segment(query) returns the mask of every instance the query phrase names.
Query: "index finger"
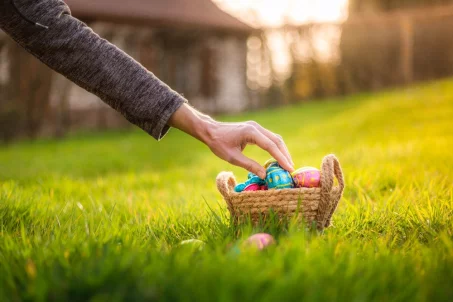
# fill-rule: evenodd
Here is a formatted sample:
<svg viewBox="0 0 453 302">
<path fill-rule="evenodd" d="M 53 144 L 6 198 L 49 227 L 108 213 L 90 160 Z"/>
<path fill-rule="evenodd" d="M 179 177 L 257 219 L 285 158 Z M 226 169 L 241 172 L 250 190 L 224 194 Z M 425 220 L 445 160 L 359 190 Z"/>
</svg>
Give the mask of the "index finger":
<svg viewBox="0 0 453 302">
<path fill-rule="evenodd" d="M 258 130 L 275 143 L 280 150 L 286 157 L 291 165 L 294 166 L 294 163 L 287 147 L 283 139 L 280 135 L 276 134 L 265 128 L 256 122 L 252 121 L 247 122 L 255 127 Z"/>
<path fill-rule="evenodd" d="M 295 170 L 287 158 L 273 141 L 259 131 L 257 130 L 256 132 L 252 134 L 253 136 L 253 141 L 260 147 L 264 150 L 265 150 L 278 161 L 279 164 L 286 170 L 290 172 L 292 172 Z"/>
</svg>

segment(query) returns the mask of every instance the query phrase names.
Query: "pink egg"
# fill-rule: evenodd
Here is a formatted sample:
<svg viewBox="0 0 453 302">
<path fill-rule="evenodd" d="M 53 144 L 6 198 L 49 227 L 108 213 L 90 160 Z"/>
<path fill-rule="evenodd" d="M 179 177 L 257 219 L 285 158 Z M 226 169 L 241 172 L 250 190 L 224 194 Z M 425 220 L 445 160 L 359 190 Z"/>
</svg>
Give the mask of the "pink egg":
<svg viewBox="0 0 453 302">
<path fill-rule="evenodd" d="M 253 246 L 261 250 L 275 243 L 275 241 L 273 237 L 269 234 L 263 233 L 259 233 L 251 236 L 245 241 L 246 245 Z"/>
<path fill-rule="evenodd" d="M 308 188 L 319 187 L 320 181 L 321 173 L 318 169 L 311 167 L 304 167 L 295 171 L 291 174 L 293 178 L 294 183 L 296 187 L 306 187 Z"/>
<path fill-rule="evenodd" d="M 244 190 L 245 191 L 256 191 L 260 190 L 261 186 L 258 184 L 251 184 L 247 186 Z"/>
</svg>

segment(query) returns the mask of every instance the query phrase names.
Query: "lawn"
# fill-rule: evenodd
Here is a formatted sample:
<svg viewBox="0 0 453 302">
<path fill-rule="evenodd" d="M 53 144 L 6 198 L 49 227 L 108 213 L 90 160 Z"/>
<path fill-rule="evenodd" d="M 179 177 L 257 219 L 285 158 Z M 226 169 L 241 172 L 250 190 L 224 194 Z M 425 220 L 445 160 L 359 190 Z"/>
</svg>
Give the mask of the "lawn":
<svg viewBox="0 0 453 302">
<path fill-rule="evenodd" d="M 246 225 L 237 229 L 230 226 L 226 208 L 215 186 L 215 177 L 220 171 L 232 170 L 239 180 L 246 178 L 246 172 L 214 157 L 206 147 L 174 129 L 159 143 L 140 131 L 74 135 L 62 141 L 44 140 L 18 143 L 0 148 L 0 296 L 2 301 L 135 301 L 140 300 L 237 301 L 452 301 L 453 295 L 453 79 L 410 88 L 296 105 L 231 117 L 218 117 L 222 120 L 255 120 L 284 137 L 297 166 L 319 166 L 324 155 L 334 152 L 342 164 L 347 187 L 333 220 L 334 226 L 320 233 L 298 226 L 281 227 L 269 225 L 254 229 Z M 241 242 L 251 234 L 261 230 L 276 236 L 277 244 L 261 253 L 242 248 Z M 266 161 L 270 155 L 250 146 L 245 152 L 260 162 Z M 179 243 L 187 239 L 198 239 L 207 243 L 202 249 Z"/>
</svg>

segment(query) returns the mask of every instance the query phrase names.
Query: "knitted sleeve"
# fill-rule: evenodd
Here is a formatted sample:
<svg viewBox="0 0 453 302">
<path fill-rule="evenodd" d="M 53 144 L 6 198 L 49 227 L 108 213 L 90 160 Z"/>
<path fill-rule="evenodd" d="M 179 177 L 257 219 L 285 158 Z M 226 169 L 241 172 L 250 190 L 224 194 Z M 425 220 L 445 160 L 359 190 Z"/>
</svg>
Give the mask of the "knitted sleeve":
<svg viewBox="0 0 453 302">
<path fill-rule="evenodd" d="M 0 28 L 25 49 L 42 62 L 86 90 L 96 95 L 107 104 L 122 114 L 127 120 L 141 128 L 157 140 L 161 139 L 169 130 L 167 123 L 172 114 L 187 100 L 169 87 L 131 57 L 112 44 L 97 35 L 87 25 L 73 17 L 68 6 L 62 0 L 0 0 Z"/>
</svg>

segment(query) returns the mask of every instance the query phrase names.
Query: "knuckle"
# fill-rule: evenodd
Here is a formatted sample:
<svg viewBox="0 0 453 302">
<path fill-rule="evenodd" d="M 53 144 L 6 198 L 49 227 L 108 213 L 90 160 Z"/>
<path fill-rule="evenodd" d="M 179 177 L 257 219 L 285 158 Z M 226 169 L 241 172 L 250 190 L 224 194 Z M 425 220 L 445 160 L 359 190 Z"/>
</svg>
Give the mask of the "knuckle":
<svg viewBox="0 0 453 302">
<path fill-rule="evenodd" d="M 276 145 L 279 146 L 279 147 L 284 145 L 284 142 L 282 137 L 278 135 L 277 134 L 276 141 Z"/>
<path fill-rule="evenodd" d="M 249 124 L 245 124 L 243 128 L 243 132 L 246 134 L 254 134 L 256 130 L 257 129 L 253 126 Z"/>
<path fill-rule="evenodd" d="M 264 145 L 264 149 L 268 151 L 273 150 L 275 148 L 275 144 L 271 141 L 267 141 Z"/>
<path fill-rule="evenodd" d="M 260 125 L 256 122 L 252 120 L 248 121 L 245 123 L 251 126 L 256 127 Z"/>
<path fill-rule="evenodd" d="M 254 173 L 256 173 L 256 169 L 252 163 L 248 163 L 245 165 L 245 169 Z"/>
</svg>

